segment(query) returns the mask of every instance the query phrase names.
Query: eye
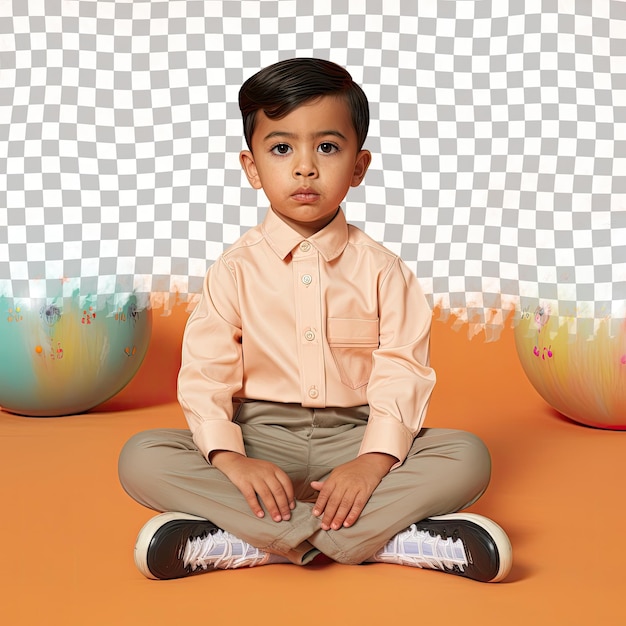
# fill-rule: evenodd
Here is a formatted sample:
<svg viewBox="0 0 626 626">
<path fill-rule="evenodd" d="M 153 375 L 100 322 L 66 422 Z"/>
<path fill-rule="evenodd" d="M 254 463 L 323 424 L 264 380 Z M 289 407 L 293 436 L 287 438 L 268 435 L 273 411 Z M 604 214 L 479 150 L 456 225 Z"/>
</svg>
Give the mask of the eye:
<svg viewBox="0 0 626 626">
<path fill-rule="evenodd" d="M 289 153 L 291 149 L 289 145 L 287 144 L 281 143 L 272 147 L 271 152 L 278 155 L 285 155 Z"/>
<path fill-rule="evenodd" d="M 319 151 L 325 154 L 331 154 L 338 151 L 339 150 L 338 146 L 332 143 L 328 142 L 322 142 L 318 148 Z"/>
</svg>

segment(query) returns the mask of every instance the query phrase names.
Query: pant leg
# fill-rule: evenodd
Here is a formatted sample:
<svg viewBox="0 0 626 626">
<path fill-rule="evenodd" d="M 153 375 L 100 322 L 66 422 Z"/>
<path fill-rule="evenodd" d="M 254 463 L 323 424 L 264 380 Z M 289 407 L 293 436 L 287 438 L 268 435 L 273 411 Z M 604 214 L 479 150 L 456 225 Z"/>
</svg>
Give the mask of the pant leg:
<svg viewBox="0 0 626 626">
<path fill-rule="evenodd" d="M 382 480 L 354 527 L 337 531 L 321 531 L 319 520 L 310 513 L 317 493 L 310 486 L 311 481 L 324 479 L 334 467 L 353 459 L 357 455 L 367 419 L 367 408 L 311 410 L 295 405 L 274 405 L 270 403 L 250 403 L 240 413 L 247 455 L 276 463 L 289 475 L 294 485 L 298 502 L 290 520 L 277 523 L 267 516 L 261 520 L 253 515 L 239 490 L 217 469 L 209 465 L 196 448 L 188 430 L 157 430 L 139 434 L 132 438 L 123 449 L 119 465 L 120 480 L 126 491 L 140 503 L 156 510 L 180 511 L 202 516 L 259 548 L 284 556 L 296 563 L 304 563 L 313 558 L 318 550 L 335 560 L 347 563 L 359 563 L 368 558 L 396 533 L 424 517 L 451 512 L 466 507 L 481 495 L 489 481 L 489 456 L 483 444 L 473 435 L 456 431 L 424 430 L 416 439 L 405 463 Z"/>
<path fill-rule="evenodd" d="M 415 522 L 431 516 L 456 512 L 469 506 L 481 496 L 489 482 L 491 465 L 489 452 L 481 440 L 473 434 L 457 430 L 437 429 L 423 429 L 415 440 L 405 462 L 385 476 L 371 497 L 356 523 L 352 527 L 326 531 L 319 530 L 308 538 L 309 542 L 332 559 L 339 562 L 353 564 L 364 562 L 396 534 Z M 346 449 L 358 450 L 362 434 L 359 427 L 352 434 L 356 440 L 350 444 L 346 442 Z"/>
<path fill-rule="evenodd" d="M 139 433 L 127 442 L 120 455 L 118 467 L 120 482 L 127 493 L 140 504 L 158 511 L 178 511 L 200 516 L 210 520 L 219 527 L 232 533 L 256 547 L 284 556 L 296 564 L 304 564 L 320 553 L 305 540 L 320 524 L 311 514 L 312 505 L 298 503 L 289 522 L 275 522 L 267 515 L 261 520 L 253 514 L 241 493 L 222 472 L 209 464 L 195 446 L 190 431 L 174 429 L 158 429 Z"/>
</svg>

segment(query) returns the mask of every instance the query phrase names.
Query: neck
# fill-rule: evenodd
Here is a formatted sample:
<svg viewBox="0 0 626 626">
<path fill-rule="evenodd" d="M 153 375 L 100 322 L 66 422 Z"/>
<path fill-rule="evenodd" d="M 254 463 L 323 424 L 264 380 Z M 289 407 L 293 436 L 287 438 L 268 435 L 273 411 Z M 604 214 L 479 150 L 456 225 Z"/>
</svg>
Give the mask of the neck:
<svg viewBox="0 0 626 626">
<path fill-rule="evenodd" d="M 304 238 L 309 238 L 321 230 L 333 221 L 340 209 L 338 208 L 336 212 L 329 218 L 319 221 L 307 223 L 298 222 L 285 217 L 274 211 L 275 214 L 284 222 Z"/>
</svg>

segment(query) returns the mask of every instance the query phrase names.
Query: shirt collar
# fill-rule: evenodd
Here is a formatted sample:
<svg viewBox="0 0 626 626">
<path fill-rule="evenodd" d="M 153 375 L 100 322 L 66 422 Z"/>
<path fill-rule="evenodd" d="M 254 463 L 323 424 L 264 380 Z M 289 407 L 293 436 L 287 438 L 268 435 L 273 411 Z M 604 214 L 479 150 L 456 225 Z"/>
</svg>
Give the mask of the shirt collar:
<svg viewBox="0 0 626 626">
<path fill-rule="evenodd" d="M 327 263 L 340 256 L 348 243 L 348 226 L 343 211 L 340 207 L 337 214 L 328 225 L 307 239 L 288 226 L 270 207 L 262 224 L 262 232 L 274 252 L 283 260 L 290 254 L 293 249 L 306 239 L 317 249 Z"/>
</svg>

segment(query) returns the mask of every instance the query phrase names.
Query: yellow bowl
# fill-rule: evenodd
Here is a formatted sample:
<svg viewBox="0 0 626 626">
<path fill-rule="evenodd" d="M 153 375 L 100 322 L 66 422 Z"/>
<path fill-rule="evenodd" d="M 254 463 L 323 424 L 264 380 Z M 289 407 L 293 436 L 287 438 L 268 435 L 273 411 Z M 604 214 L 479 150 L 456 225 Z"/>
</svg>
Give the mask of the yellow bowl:
<svg viewBox="0 0 626 626">
<path fill-rule="evenodd" d="M 571 325 L 562 319 L 550 315 L 546 307 L 538 305 L 532 314 L 523 314 L 517 321 L 514 332 L 516 348 L 521 365 L 530 382 L 547 403 L 567 417 L 579 423 L 598 428 L 620 430 L 626 430 L 626 320 L 620 324 L 612 324 L 610 328 L 619 328 L 619 332 L 609 332 L 609 323 L 604 321 L 594 330 L 591 324 L 577 324 L 577 332 L 570 332 Z"/>
</svg>

